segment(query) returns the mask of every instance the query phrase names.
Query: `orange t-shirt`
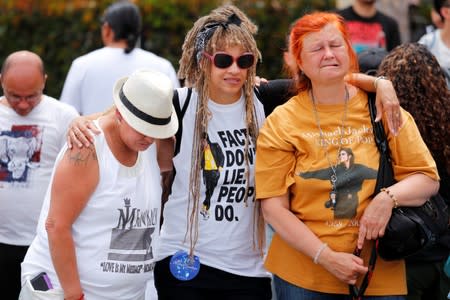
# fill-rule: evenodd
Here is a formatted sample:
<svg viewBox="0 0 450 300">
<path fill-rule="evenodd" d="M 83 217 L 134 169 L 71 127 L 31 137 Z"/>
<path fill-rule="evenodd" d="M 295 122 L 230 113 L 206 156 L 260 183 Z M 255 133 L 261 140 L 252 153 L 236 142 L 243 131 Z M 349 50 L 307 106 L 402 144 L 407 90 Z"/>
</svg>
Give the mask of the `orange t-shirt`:
<svg viewBox="0 0 450 300">
<path fill-rule="evenodd" d="M 375 144 L 368 108 L 367 95 L 360 91 L 348 101 L 346 117 L 344 118 L 344 104 L 334 105 L 317 105 L 317 113 L 322 131 L 321 136 L 312 104 L 307 92 L 303 92 L 276 109 L 267 119 L 258 136 L 256 162 L 256 195 L 258 199 L 268 198 L 282 195 L 290 191 L 290 210 L 312 230 L 317 237 L 335 251 L 352 253 L 355 249 L 359 226 L 359 220 L 371 199 L 375 186 L 379 161 L 379 153 Z M 265 263 L 267 269 L 288 282 L 306 289 L 328 293 L 348 294 L 348 285 L 339 280 L 321 266 L 313 263 L 311 258 L 296 250 L 275 233 Z M 419 172 L 438 180 L 435 162 L 424 143 L 410 114 L 403 110 L 402 115 L 404 121 L 397 137 L 387 133 L 392 156 L 396 181 L 415 173 Z M 374 272 L 365 295 L 397 295 L 406 294 L 405 268 L 403 260 L 388 262 L 378 257 Z M 335 171 L 337 176 L 336 206 L 332 205 L 330 201 L 332 187 L 329 176 L 333 173 L 330 164 L 334 167 L 339 158 Z M 368 253 L 365 258 L 366 266 L 371 246 L 366 244 L 364 248 Z M 342 150 L 338 152 L 340 141 Z"/>
</svg>

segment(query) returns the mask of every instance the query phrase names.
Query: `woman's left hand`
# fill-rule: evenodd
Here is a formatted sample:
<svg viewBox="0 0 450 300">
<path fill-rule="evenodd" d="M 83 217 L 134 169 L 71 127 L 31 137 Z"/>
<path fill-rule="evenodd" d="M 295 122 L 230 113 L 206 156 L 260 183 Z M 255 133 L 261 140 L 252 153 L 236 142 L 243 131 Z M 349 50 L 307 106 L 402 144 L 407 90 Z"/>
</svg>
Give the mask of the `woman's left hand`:
<svg viewBox="0 0 450 300">
<path fill-rule="evenodd" d="M 381 120 L 382 114 L 386 114 L 388 126 L 393 135 L 396 136 L 400 127 L 402 124 L 402 119 L 399 102 L 393 85 L 391 81 L 380 77 L 378 78 L 362 73 L 353 73 L 345 77 L 345 80 L 349 83 L 368 92 L 376 92 L 376 104 L 377 112 L 376 121 Z"/>
<path fill-rule="evenodd" d="M 72 149 L 75 144 L 78 148 L 82 148 L 83 146 L 88 147 L 95 142 L 91 134 L 99 134 L 100 132 L 98 128 L 95 125 L 92 120 L 85 116 L 81 116 L 74 119 L 69 125 L 66 138 L 67 140 L 68 148 Z"/>
<path fill-rule="evenodd" d="M 268 80 L 267 79 L 263 77 L 255 76 L 255 84 L 256 86 L 260 86 L 261 83 L 268 83 Z"/>
<path fill-rule="evenodd" d="M 359 230 L 358 241 L 357 245 L 360 250 L 363 246 L 365 239 L 370 240 L 374 240 L 384 235 L 386 227 L 388 223 L 392 213 L 393 205 L 392 199 L 384 192 L 380 192 L 372 199 L 370 203 L 364 211 L 359 223 Z"/>
</svg>

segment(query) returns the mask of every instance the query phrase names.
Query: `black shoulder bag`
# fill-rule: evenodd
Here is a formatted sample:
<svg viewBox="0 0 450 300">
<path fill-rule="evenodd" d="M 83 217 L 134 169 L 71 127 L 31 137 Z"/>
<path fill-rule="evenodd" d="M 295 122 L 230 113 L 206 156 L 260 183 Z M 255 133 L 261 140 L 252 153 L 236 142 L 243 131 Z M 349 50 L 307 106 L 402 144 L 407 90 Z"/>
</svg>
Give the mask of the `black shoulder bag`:
<svg viewBox="0 0 450 300">
<path fill-rule="evenodd" d="M 421 250 L 444 242 L 444 237 L 449 235 L 449 215 L 447 206 L 441 194 L 434 195 L 420 207 L 400 207 L 393 209 L 392 215 L 386 228 L 384 236 L 378 240 L 378 253 L 380 257 L 386 260 L 393 260 L 402 259 L 414 254 Z M 375 122 L 376 113 L 375 100 L 375 94 L 369 93 L 369 107 L 375 141 L 380 153 L 380 161 L 374 196 L 380 192 L 381 188 L 390 186 L 395 183 L 388 141 L 386 135 L 382 122 Z M 449 240 L 445 237 L 446 244 Z"/>
<path fill-rule="evenodd" d="M 349 289 L 352 299 L 362 299 L 364 293 L 368 285 L 376 263 L 377 252 L 380 257 L 386 260 L 398 260 L 414 254 L 423 249 L 441 243 L 450 247 L 449 238 L 449 216 L 447 206 L 441 195 L 437 194 L 431 198 L 419 207 L 400 207 L 393 209 L 391 218 L 386 228 L 384 236 L 375 241 L 369 261 L 368 267 L 368 271 L 364 277 L 359 288 L 354 285 L 349 285 Z M 395 183 L 389 146 L 382 122 L 375 122 L 376 114 L 375 97 L 375 93 L 369 93 L 369 110 L 374 134 L 375 142 L 380 153 L 380 157 L 378 173 L 374 194 L 373 196 L 377 195 L 383 187 L 388 187 Z M 357 248 L 353 254 L 359 256 L 360 252 Z"/>
</svg>

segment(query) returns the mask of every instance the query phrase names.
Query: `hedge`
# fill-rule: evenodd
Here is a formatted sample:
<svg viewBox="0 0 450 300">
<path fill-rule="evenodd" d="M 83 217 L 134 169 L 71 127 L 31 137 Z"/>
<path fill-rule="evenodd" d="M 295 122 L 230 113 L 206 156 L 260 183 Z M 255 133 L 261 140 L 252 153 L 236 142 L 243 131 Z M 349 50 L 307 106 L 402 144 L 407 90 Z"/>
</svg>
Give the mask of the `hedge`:
<svg viewBox="0 0 450 300">
<path fill-rule="evenodd" d="M 35 52 L 43 58 L 48 76 L 46 94 L 59 98 L 64 81 L 72 60 L 79 56 L 102 46 L 100 35 L 100 17 L 104 9 L 114 1 L 108 0 L 74 0 L 70 1 L 54 0 L 3 0 L 0 4 L 0 62 L 4 60 L 7 55 L 14 51 L 25 49 Z M 146 0 L 134 2 L 140 7 L 143 17 L 143 29 L 141 41 L 141 47 L 169 59 L 177 70 L 184 36 L 198 17 L 206 14 L 225 1 L 203 0 Z M 259 27 L 257 38 L 258 45 L 263 55 L 263 60 L 258 70 L 259 75 L 268 78 L 278 78 L 283 76 L 282 61 L 282 54 L 285 44 L 285 37 L 290 24 L 304 13 L 316 9 L 335 9 L 335 0 L 248 0 L 246 1 L 229 1 L 243 10 Z"/>
</svg>

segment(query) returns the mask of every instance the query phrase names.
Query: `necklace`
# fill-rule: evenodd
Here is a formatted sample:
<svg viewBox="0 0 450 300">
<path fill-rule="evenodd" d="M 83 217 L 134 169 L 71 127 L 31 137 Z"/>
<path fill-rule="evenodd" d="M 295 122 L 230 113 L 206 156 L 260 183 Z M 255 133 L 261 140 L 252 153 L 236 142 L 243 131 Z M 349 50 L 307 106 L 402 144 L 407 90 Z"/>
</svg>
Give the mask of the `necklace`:
<svg viewBox="0 0 450 300">
<path fill-rule="evenodd" d="M 349 94 L 347 86 L 345 86 L 344 111 L 341 124 L 341 133 L 339 141 L 339 145 L 337 155 L 336 162 L 333 164 L 330 159 L 327 148 L 328 148 L 324 140 L 324 134 L 321 128 L 320 121 L 316 105 L 316 101 L 312 89 L 311 90 L 311 98 L 313 106 L 313 110 L 317 125 L 319 130 L 320 140 L 320 144 L 323 148 L 325 153 L 326 158 L 332 172 L 330 176 L 330 181 L 332 188 L 330 193 L 330 197 L 329 202 L 332 210 L 334 210 L 336 206 L 337 192 L 336 181 L 337 183 L 337 175 L 336 170 L 339 163 L 339 155 L 342 148 L 342 141 L 344 136 L 344 132 L 345 122 L 347 118 L 348 102 L 349 98 Z"/>
</svg>

